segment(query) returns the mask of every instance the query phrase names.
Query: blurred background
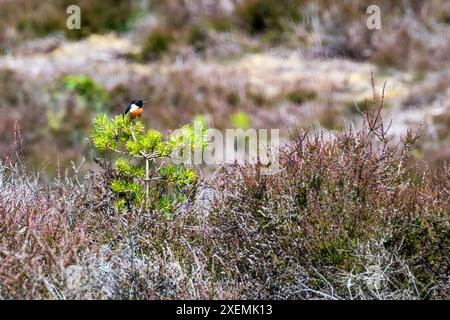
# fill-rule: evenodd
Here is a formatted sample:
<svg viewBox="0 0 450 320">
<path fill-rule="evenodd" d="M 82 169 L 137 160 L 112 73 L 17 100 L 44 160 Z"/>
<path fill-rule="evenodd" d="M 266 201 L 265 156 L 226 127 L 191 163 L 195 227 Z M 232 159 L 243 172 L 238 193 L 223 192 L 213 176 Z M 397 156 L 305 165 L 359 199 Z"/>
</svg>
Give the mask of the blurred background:
<svg viewBox="0 0 450 320">
<path fill-rule="evenodd" d="M 378 93 L 386 80 L 385 119 L 392 119 L 391 132 L 397 136 L 422 124 L 423 138 L 414 156 L 432 163 L 449 161 L 450 154 L 450 1 L 442 0 L 365 1 L 251 0 L 156 0 L 152 1 L 92 0 L 0 0 L 0 160 L 8 155 L 14 146 L 14 127 L 20 127 L 24 159 L 30 169 L 45 171 L 49 180 L 55 175 L 56 167 L 66 168 L 87 158 L 83 170 L 92 168 L 87 140 L 93 117 L 102 111 L 114 116 L 123 111 L 129 101 L 140 98 L 147 101 L 144 119 L 148 126 L 165 132 L 200 116 L 213 128 L 280 128 L 282 136 L 286 137 L 298 126 L 328 130 L 343 130 L 353 123 L 357 126 L 362 118 L 354 103 L 363 111 L 365 100 L 372 98 L 370 75 L 374 72 Z M 67 30 L 67 7 L 74 4 L 81 8 L 81 30 Z M 381 30 L 369 30 L 366 25 L 368 6 L 374 4 L 381 8 Z"/>
</svg>

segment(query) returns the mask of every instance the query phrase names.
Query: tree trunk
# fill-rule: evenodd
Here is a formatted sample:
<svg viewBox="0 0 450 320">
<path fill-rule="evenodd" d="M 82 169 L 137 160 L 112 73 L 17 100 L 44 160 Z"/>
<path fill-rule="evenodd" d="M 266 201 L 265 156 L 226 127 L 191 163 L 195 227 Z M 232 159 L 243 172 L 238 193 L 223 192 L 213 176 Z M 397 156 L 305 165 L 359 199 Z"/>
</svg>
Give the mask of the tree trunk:
<svg viewBox="0 0 450 320">
<path fill-rule="evenodd" d="M 149 169 L 150 163 L 150 161 L 147 157 L 145 160 L 146 164 L 145 175 L 145 189 L 146 199 L 145 201 L 148 206 L 149 200 L 149 185 L 150 179 L 149 175 L 150 167 Z"/>
</svg>

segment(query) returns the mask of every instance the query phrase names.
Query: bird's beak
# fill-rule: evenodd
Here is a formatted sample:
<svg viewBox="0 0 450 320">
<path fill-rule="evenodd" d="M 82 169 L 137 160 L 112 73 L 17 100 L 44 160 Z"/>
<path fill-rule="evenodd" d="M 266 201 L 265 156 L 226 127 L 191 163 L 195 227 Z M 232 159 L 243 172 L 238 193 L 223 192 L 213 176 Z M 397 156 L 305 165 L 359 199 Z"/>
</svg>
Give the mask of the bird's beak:
<svg viewBox="0 0 450 320">
<path fill-rule="evenodd" d="M 143 104 L 146 104 L 148 102 L 144 101 L 143 100 Z"/>
</svg>

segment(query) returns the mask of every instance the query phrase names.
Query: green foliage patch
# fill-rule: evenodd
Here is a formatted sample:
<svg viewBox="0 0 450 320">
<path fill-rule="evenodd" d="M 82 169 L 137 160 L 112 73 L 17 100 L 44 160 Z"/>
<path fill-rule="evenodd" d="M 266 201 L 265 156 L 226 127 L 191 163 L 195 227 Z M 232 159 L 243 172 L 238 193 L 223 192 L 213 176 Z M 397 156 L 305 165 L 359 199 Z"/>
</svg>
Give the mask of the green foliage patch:
<svg viewBox="0 0 450 320">
<path fill-rule="evenodd" d="M 194 170 L 186 166 L 186 162 L 180 161 L 187 159 L 195 152 L 204 150 L 207 146 L 205 138 L 207 132 L 202 122 L 199 126 L 186 125 L 166 137 L 161 132 L 151 129 L 147 130 L 142 121 L 133 121 L 127 116 L 120 115 L 111 120 L 106 114 L 101 114 L 95 118 L 91 136 L 94 147 L 106 157 L 106 150 L 120 156 L 115 160 L 114 172 L 107 172 L 112 177 L 110 187 L 116 198 L 116 205 L 121 211 L 133 207 L 143 207 L 149 210 L 157 210 L 170 218 L 178 207 L 188 199 L 196 183 L 197 176 Z"/>
<path fill-rule="evenodd" d="M 170 31 L 162 29 L 157 29 L 150 32 L 147 36 L 143 42 L 140 57 L 141 60 L 155 60 L 160 58 L 163 54 L 168 52 L 175 41 L 174 37 Z"/>
<path fill-rule="evenodd" d="M 65 88 L 70 91 L 75 92 L 79 95 L 82 100 L 82 102 L 95 112 L 98 112 L 102 110 L 103 106 L 109 99 L 109 95 L 106 89 L 90 77 L 87 75 L 82 75 L 75 74 L 71 75 L 67 75 L 63 77 L 63 83 Z"/>
<path fill-rule="evenodd" d="M 231 120 L 235 128 L 242 129 L 246 129 L 250 127 L 250 119 L 247 113 L 243 112 L 238 112 L 231 115 Z"/>
</svg>

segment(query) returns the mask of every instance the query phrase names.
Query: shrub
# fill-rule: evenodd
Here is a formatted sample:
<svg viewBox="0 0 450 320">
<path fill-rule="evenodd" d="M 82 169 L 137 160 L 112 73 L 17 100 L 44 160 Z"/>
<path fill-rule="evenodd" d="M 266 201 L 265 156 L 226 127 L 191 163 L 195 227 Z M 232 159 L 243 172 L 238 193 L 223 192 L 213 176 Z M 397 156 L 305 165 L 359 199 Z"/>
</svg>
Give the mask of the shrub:
<svg viewBox="0 0 450 320">
<path fill-rule="evenodd" d="M 288 100 L 296 104 L 302 104 L 305 102 L 316 99 L 317 98 L 317 94 L 315 91 L 306 89 L 296 89 L 298 90 L 293 90 L 287 93 L 287 96 Z"/>
<path fill-rule="evenodd" d="M 21 0 L 17 1 L 3 1 L 0 5 L 0 18 L 2 18 L 2 25 L 15 28 L 19 34 L 19 39 L 26 38 L 42 37 L 55 32 L 63 32 L 67 37 L 78 39 L 89 35 L 93 33 L 104 33 L 112 31 L 123 31 L 127 29 L 130 23 L 139 11 L 137 1 L 111 0 L 81 0 L 76 3 L 81 9 L 82 28 L 79 30 L 70 30 L 66 28 L 66 19 L 67 17 L 66 8 L 74 3 L 68 0 L 56 0 L 44 3 L 34 0 Z"/>
<path fill-rule="evenodd" d="M 259 0 L 251 0 L 249 1 L 245 1 L 236 8 L 236 13 L 240 23 L 244 28 L 252 34 L 258 34 L 270 31 L 275 31 L 282 32 L 285 28 L 286 20 L 290 19 L 298 22 L 301 18 L 300 11 L 300 2 L 295 0 L 281 1 L 282 2 Z"/>
<path fill-rule="evenodd" d="M 83 37 L 92 33 L 103 33 L 111 31 L 126 31 L 131 21 L 140 9 L 136 1 L 113 0 L 99 1 L 82 0 L 78 5 L 80 6 L 82 14 L 82 24 L 81 33 Z M 79 37 L 76 30 L 72 31 L 68 31 L 69 36 Z M 64 8 L 71 4 L 70 1 L 65 1 L 69 3 Z"/>
<path fill-rule="evenodd" d="M 140 55 L 141 59 L 146 60 L 152 60 L 160 58 L 163 54 L 168 52 L 172 44 L 174 43 L 175 39 L 171 32 L 163 29 L 156 29 L 151 31 L 144 41 L 142 47 Z"/>
<path fill-rule="evenodd" d="M 26 129 L 23 134 L 24 148 L 23 152 L 25 156 L 34 156 L 26 159 L 32 161 L 37 158 L 33 150 L 40 150 L 39 155 L 43 155 L 42 148 L 52 144 L 45 140 L 45 131 L 41 130 L 47 126 L 47 122 L 45 110 L 47 99 L 45 91 L 34 81 L 25 78 L 8 69 L 0 69 L 0 93 L 1 97 L 0 102 L 0 155 L 5 155 L 10 151 L 13 138 L 13 128 L 19 126 Z"/>
<path fill-rule="evenodd" d="M 258 284 L 259 295 L 253 294 L 255 286 L 243 291 L 252 297 L 317 298 L 393 298 L 404 297 L 427 298 L 446 295 L 448 275 L 445 275 L 446 262 L 450 258 L 443 248 L 449 245 L 448 207 L 449 176 L 448 169 L 426 174 L 409 162 L 417 137 L 409 133 L 403 140 L 403 146 L 392 145 L 385 130 L 380 114 L 381 101 L 374 96 L 374 101 L 364 114 L 364 126 L 358 133 L 349 130 L 334 134 L 331 140 L 319 134 L 313 135 L 301 129 L 280 152 L 279 174 L 267 176 L 262 174 L 262 164 L 229 167 L 218 181 L 216 187 L 219 191 L 210 210 L 210 225 L 217 231 L 214 235 L 215 253 L 219 258 L 213 268 L 229 277 L 236 277 L 236 269 L 249 283 Z M 366 280 L 358 283 L 362 277 L 370 277 L 373 268 L 384 270 L 376 292 Z"/>
<path fill-rule="evenodd" d="M 206 132 L 204 127 L 200 126 L 197 130 L 188 125 L 184 126 L 177 132 L 173 133 L 165 140 L 160 132 L 151 129 L 146 131 L 142 122 L 138 121 L 134 122 L 127 116 L 118 115 L 113 121 L 103 114 L 94 119 L 94 127 L 92 131 L 92 141 L 95 148 L 99 151 L 112 151 L 120 156 L 116 161 L 116 171 L 112 176 L 111 189 L 118 199 L 115 205 L 122 209 L 142 206 L 150 210 L 159 210 L 170 217 L 177 207 L 181 205 L 187 198 L 196 180 L 196 175 L 194 170 L 187 168 L 181 164 L 170 164 L 167 160 L 173 160 L 176 156 L 180 160 L 186 159 L 194 152 L 202 150 L 206 147 L 204 136 Z M 145 170 L 139 165 L 145 163 Z"/>
<path fill-rule="evenodd" d="M 65 75 L 62 80 L 65 88 L 71 91 L 78 93 L 82 99 L 85 105 L 92 109 L 92 111 L 99 112 L 102 110 L 104 104 L 108 101 L 109 97 L 107 90 L 97 83 L 90 77 L 86 75 Z"/>
<path fill-rule="evenodd" d="M 203 26 L 199 25 L 196 25 L 192 26 L 188 35 L 188 42 L 196 51 L 201 52 L 205 50 L 207 42 L 209 38 L 207 30 Z"/>
</svg>

